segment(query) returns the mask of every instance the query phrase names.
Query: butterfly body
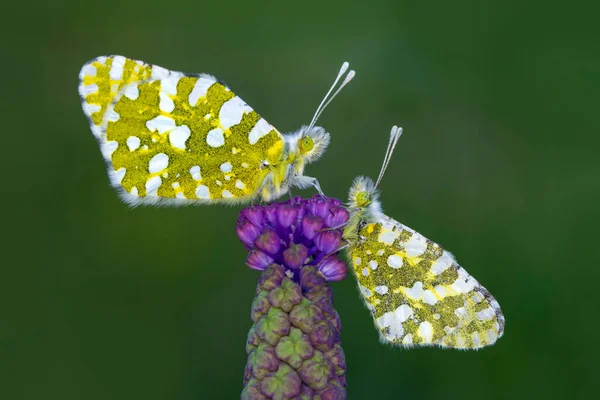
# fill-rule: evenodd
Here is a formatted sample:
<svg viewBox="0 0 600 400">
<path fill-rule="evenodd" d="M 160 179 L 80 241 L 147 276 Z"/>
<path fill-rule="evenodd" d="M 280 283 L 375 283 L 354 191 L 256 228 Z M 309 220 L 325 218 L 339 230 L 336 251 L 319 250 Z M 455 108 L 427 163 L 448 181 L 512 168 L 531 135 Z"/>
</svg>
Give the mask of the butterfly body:
<svg viewBox="0 0 600 400">
<path fill-rule="evenodd" d="M 348 208 L 352 214 L 344 232 L 344 239 L 348 244 L 346 251 L 357 280 L 360 292 L 367 307 L 371 313 L 382 342 L 408 347 L 417 346 L 435 346 L 464 349 L 474 349 L 493 344 L 504 333 L 504 317 L 496 300 L 485 288 L 459 265 L 453 255 L 437 244 L 410 228 L 384 214 L 381 208 L 377 186 L 369 177 L 357 177 L 350 190 Z"/>
<path fill-rule="evenodd" d="M 221 203 L 232 204 L 247 203 L 253 199 L 274 200 L 288 192 L 291 187 L 319 186 L 317 180 L 303 175 L 305 165 L 318 159 L 324 152 L 329 142 L 329 134 L 321 127 L 302 127 L 297 132 L 283 135 L 222 83 L 212 76 L 205 74 L 187 74 L 119 56 L 97 57 L 85 64 L 80 73 L 79 91 L 84 112 L 88 116 L 92 132 L 98 141 L 107 166 L 111 183 L 123 200 L 131 205 L 146 204 L 164 205 L 209 204 Z"/>
</svg>

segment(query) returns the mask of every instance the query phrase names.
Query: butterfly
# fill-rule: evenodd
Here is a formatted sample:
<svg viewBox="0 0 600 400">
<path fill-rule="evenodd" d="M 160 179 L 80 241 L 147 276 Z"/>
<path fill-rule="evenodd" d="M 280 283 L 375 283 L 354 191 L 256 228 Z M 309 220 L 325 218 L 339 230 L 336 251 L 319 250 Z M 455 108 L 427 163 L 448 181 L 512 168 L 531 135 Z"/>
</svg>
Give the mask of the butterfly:
<svg viewBox="0 0 600 400">
<path fill-rule="evenodd" d="M 351 69 L 335 93 L 330 95 L 349 66 L 347 62 L 343 64 L 334 83 L 319 106 L 310 124 L 292 133 L 283 135 L 226 86 L 211 75 L 182 73 L 121 56 L 102 56 L 87 63 L 81 68 L 79 91 L 83 108 L 107 165 L 110 182 L 123 201 L 133 206 L 141 204 L 165 205 L 206 204 L 220 203 L 235 204 L 247 203 L 258 197 L 265 201 L 275 200 L 295 187 L 302 188 L 313 186 L 322 194 L 318 179 L 303 175 L 305 165 L 317 161 L 329 145 L 330 135 L 322 127 L 313 126 L 323 111 L 340 91 L 355 76 Z"/>
<path fill-rule="evenodd" d="M 475 349 L 493 344 L 504 332 L 505 320 L 499 305 L 490 292 L 462 268 L 451 253 L 412 229 L 384 214 L 381 207 L 378 187 L 403 129 L 394 126 L 391 131 L 389 143 L 377 182 L 361 175 L 355 179 L 350 190 L 348 207 L 350 218 L 344 230 L 344 238 L 347 243 L 346 251 L 358 282 L 359 290 L 367 307 L 371 313 L 382 342 L 408 347 L 417 346 L 439 346 L 448 348 Z"/>
</svg>

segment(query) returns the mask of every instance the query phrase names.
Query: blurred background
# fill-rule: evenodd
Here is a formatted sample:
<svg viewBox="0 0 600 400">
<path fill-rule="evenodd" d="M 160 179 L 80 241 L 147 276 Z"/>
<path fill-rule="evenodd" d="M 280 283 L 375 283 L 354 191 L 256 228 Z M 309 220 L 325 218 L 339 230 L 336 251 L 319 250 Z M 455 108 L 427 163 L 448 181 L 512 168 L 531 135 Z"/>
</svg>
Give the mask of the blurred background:
<svg viewBox="0 0 600 400">
<path fill-rule="evenodd" d="M 591 398 L 598 370 L 598 267 L 597 260 L 600 187 L 598 112 L 600 81 L 598 10 L 573 2 L 371 1 L 362 5 L 338 1 L 168 1 L 123 2 L 108 0 L 97 2 L 65 1 L 48 5 L 23 2 L 3 5 L 2 101 L 2 276 L 0 284 L 0 393 L 1 399 L 146 399 L 239 399 L 246 356 L 244 343 L 251 324 L 249 310 L 259 274 L 244 265 L 246 253 L 233 232 L 239 208 L 127 208 L 110 188 L 101 155 L 82 112 L 77 92 L 79 68 L 88 60 L 102 54 L 121 54 L 176 70 L 215 74 L 283 133 L 308 122 L 342 62 L 347 59 L 358 74 L 319 120 L 332 134 L 332 144 L 323 158 L 306 172 L 319 178 L 327 195 L 344 199 L 352 179 L 359 174 L 377 176 L 391 125 L 400 124 L 405 130 L 381 187 L 385 212 L 454 252 L 461 264 L 496 296 L 507 319 L 505 336 L 495 346 L 474 353 L 430 348 L 407 351 L 380 345 L 368 311 L 363 307 L 352 276 L 334 286 L 335 304 L 343 322 L 349 399 L 474 399 Z"/>
</svg>

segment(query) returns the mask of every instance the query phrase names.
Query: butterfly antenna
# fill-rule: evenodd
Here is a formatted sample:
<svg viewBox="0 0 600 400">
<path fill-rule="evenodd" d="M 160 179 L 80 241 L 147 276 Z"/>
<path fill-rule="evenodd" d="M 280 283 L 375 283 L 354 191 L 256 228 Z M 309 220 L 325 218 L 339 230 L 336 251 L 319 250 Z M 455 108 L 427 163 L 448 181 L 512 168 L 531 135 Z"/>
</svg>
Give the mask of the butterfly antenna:
<svg viewBox="0 0 600 400">
<path fill-rule="evenodd" d="M 337 95 L 343 88 L 345 86 L 353 79 L 355 75 L 355 70 L 350 70 L 352 71 L 349 71 L 346 77 L 340 86 L 336 91 L 329 99 L 317 114 L 314 122 L 316 122 L 321 115 L 322 113 L 325 109 Z"/>
<path fill-rule="evenodd" d="M 390 138 L 382 166 L 377 180 L 375 185 L 376 189 L 379 185 L 389 164 L 390 160 L 399 138 L 402 135 L 403 129 L 397 126 L 393 126 L 390 133 Z"/>
<path fill-rule="evenodd" d="M 329 96 L 337 84 L 340 79 L 349 67 L 349 63 L 345 61 L 342 65 L 334 82 L 325 96 L 319 105 L 309 125 L 309 129 L 313 127 L 322 111 L 327 106 L 329 102 L 326 102 Z M 339 90 L 334 94 L 332 98 L 335 97 L 341 88 L 347 84 L 352 78 L 354 75 L 354 71 L 350 71 L 350 72 L 342 84 Z M 352 74 L 352 77 L 348 80 L 348 76 Z M 322 105 L 325 103 L 325 106 Z"/>
</svg>

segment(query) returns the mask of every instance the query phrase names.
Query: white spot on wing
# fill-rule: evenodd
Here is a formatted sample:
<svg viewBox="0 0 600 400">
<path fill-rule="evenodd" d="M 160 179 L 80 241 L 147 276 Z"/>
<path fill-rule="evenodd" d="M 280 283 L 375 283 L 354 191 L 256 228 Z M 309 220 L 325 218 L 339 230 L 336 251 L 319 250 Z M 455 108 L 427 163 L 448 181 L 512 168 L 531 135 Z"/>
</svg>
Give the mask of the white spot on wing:
<svg viewBox="0 0 600 400">
<path fill-rule="evenodd" d="M 175 106 L 173 101 L 166 93 L 161 91 L 159 95 L 160 99 L 159 107 L 161 111 L 170 113 L 174 110 Z"/>
<path fill-rule="evenodd" d="M 170 72 L 168 76 L 161 80 L 161 93 L 165 92 L 165 94 L 173 96 L 177 94 L 177 85 L 181 76 L 183 76 L 177 72 Z"/>
<path fill-rule="evenodd" d="M 122 78 L 123 73 L 123 69 L 125 62 L 125 58 L 122 56 L 117 56 L 113 58 L 110 73 L 109 73 L 111 81 L 112 80 L 121 80 Z"/>
<path fill-rule="evenodd" d="M 375 288 L 375 292 L 379 293 L 379 294 L 383 295 L 388 293 L 388 287 L 384 285 L 380 285 L 382 286 L 376 286 Z"/>
<path fill-rule="evenodd" d="M 201 185 L 196 188 L 196 196 L 197 198 L 206 199 L 210 199 L 209 187 L 208 189 L 208 187 L 204 185 Z"/>
<path fill-rule="evenodd" d="M 403 261 L 401 257 L 397 255 L 391 255 L 390 257 L 389 255 L 387 262 L 389 267 L 396 269 L 402 267 L 403 263 Z"/>
<path fill-rule="evenodd" d="M 430 322 L 426 321 L 423 321 L 419 326 L 418 334 L 424 339 L 424 343 L 431 343 L 431 341 L 433 333 L 433 328 Z"/>
<path fill-rule="evenodd" d="M 150 196 L 157 196 L 157 191 L 160 186 L 162 183 L 161 177 L 157 176 L 156 176 L 151 178 L 147 181 L 145 186 L 147 195 Z"/>
<path fill-rule="evenodd" d="M 116 141 L 109 141 L 107 142 L 106 143 L 104 149 L 108 157 L 111 157 L 113 152 L 118 148 L 118 142 Z"/>
<path fill-rule="evenodd" d="M 148 169 L 150 173 L 156 173 L 161 171 L 167 168 L 169 161 L 169 157 L 164 153 L 159 153 L 152 157 L 152 158 L 149 162 L 149 167 Z"/>
<path fill-rule="evenodd" d="M 119 120 L 120 116 L 117 112 L 112 109 L 107 111 L 106 116 L 108 122 L 116 122 Z"/>
<path fill-rule="evenodd" d="M 191 106 L 196 106 L 197 103 L 200 97 L 206 96 L 208 90 L 215 82 L 214 78 L 206 76 L 202 76 L 197 80 L 195 85 L 188 98 L 188 100 Z"/>
<path fill-rule="evenodd" d="M 165 116 L 161 115 L 147 121 L 146 124 L 147 128 L 152 132 L 157 130 L 161 134 L 173 130 L 176 126 L 175 122 L 172 118 Z"/>
<path fill-rule="evenodd" d="M 393 243 L 395 239 L 399 236 L 399 232 L 387 231 L 383 231 L 379 236 L 378 241 L 389 245 Z"/>
<path fill-rule="evenodd" d="M 236 180 L 235 184 L 236 188 L 244 190 L 243 189 L 245 188 L 245 184 L 240 180 L 238 180 L 240 179 Z"/>
<path fill-rule="evenodd" d="M 425 251 L 427 247 L 426 239 L 421 235 L 415 232 L 405 246 L 405 248 L 408 256 L 413 257 L 422 255 Z"/>
<path fill-rule="evenodd" d="M 191 134 L 189 127 L 185 125 L 175 127 L 169 134 L 169 139 L 172 146 L 179 149 L 184 150 L 186 147 L 186 143 L 189 138 Z"/>
<path fill-rule="evenodd" d="M 423 294 L 423 302 L 427 304 L 433 305 L 437 302 L 437 298 L 433 292 L 429 290 L 425 290 Z"/>
<path fill-rule="evenodd" d="M 82 78 L 85 76 L 92 76 L 90 77 L 96 76 L 97 72 L 96 67 L 90 64 L 86 64 L 82 69 L 80 74 L 80 78 Z"/>
<path fill-rule="evenodd" d="M 201 176 L 201 170 L 199 166 L 192 166 L 189 171 L 192 176 L 194 180 L 199 181 L 202 179 Z"/>
<path fill-rule="evenodd" d="M 420 300 L 423 295 L 424 291 L 423 290 L 423 283 L 419 281 L 416 281 L 412 288 L 406 289 L 405 290 L 406 294 L 410 297 L 415 300 Z"/>
<path fill-rule="evenodd" d="M 220 165 L 220 170 L 225 173 L 231 172 L 232 168 L 232 164 L 230 162 L 226 162 Z"/>
<path fill-rule="evenodd" d="M 230 191 L 226 190 L 225 189 L 222 193 L 222 197 L 227 198 L 229 198 L 233 197 L 232 193 Z"/>
<path fill-rule="evenodd" d="M 124 96 L 130 99 L 131 100 L 136 100 L 139 96 L 139 92 L 138 85 L 139 84 L 135 83 L 127 86 L 124 92 Z"/>
<path fill-rule="evenodd" d="M 376 270 L 378 268 L 378 264 L 377 261 L 373 260 L 372 260 L 370 261 L 369 262 L 369 266 L 372 270 Z"/>
<path fill-rule="evenodd" d="M 84 103 L 83 102 L 82 107 L 86 115 L 90 116 L 92 114 L 97 112 L 101 110 L 101 106 L 96 104 Z"/>
<path fill-rule="evenodd" d="M 459 275 L 459 276 L 455 282 L 451 285 L 451 288 L 459 293 L 467 293 L 471 291 L 475 287 L 475 283 L 472 279 L 466 278 L 464 278 Z"/>
<path fill-rule="evenodd" d="M 441 297 L 443 298 L 445 295 L 447 291 L 446 288 L 440 285 L 437 285 L 434 289 L 437 294 Z"/>
<path fill-rule="evenodd" d="M 168 76 L 170 71 L 162 67 L 153 64 L 152 69 L 151 78 L 154 80 L 161 80 L 167 77 Z"/>
<path fill-rule="evenodd" d="M 140 147 L 140 139 L 136 136 L 129 136 L 126 142 L 127 145 L 130 151 L 133 151 Z"/>
<path fill-rule="evenodd" d="M 466 311 L 465 307 L 460 307 L 456 309 L 455 312 L 456 315 L 461 318 L 465 317 L 467 315 L 467 311 Z"/>
<path fill-rule="evenodd" d="M 234 97 L 225 102 L 222 106 L 219 113 L 219 118 L 222 126 L 226 129 L 230 128 L 231 126 L 239 124 L 244 114 L 252 111 L 252 108 L 247 105 L 240 97 L 234 96 Z"/>
<path fill-rule="evenodd" d="M 251 145 L 253 145 L 257 143 L 259 139 L 266 135 L 273 129 L 271 125 L 265 120 L 261 118 L 252 129 L 249 134 L 248 138 Z"/>
<path fill-rule="evenodd" d="M 404 304 L 400 306 L 394 311 L 385 313 L 382 317 L 377 319 L 377 322 L 380 327 L 383 328 L 389 327 L 389 330 L 391 339 L 403 337 L 402 336 L 404 333 L 404 329 L 402 323 L 409 319 L 413 315 L 413 311 L 408 305 Z"/>
<path fill-rule="evenodd" d="M 83 86 L 80 92 L 80 94 L 86 97 L 91 94 L 98 92 L 99 88 L 97 84 L 89 84 L 91 85 Z"/>
<path fill-rule="evenodd" d="M 478 319 L 483 321 L 492 319 L 495 315 L 495 312 L 493 308 L 489 307 L 489 308 L 483 310 L 476 313 Z"/>
<path fill-rule="evenodd" d="M 452 255 L 446 251 L 444 251 L 442 255 L 435 262 L 431 267 L 431 272 L 436 275 L 440 274 L 441 273 L 447 269 L 454 261 L 454 259 Z"/>
<path fill-rule="evenodd" d="M 206 140 L 208 145 L 215 148 L 224 145 L 225 141 L 224 135 L 223 134 L 223 130 L 218 127 L 213 129 L 208 133 L 207 138 Z"/>
</svg>

